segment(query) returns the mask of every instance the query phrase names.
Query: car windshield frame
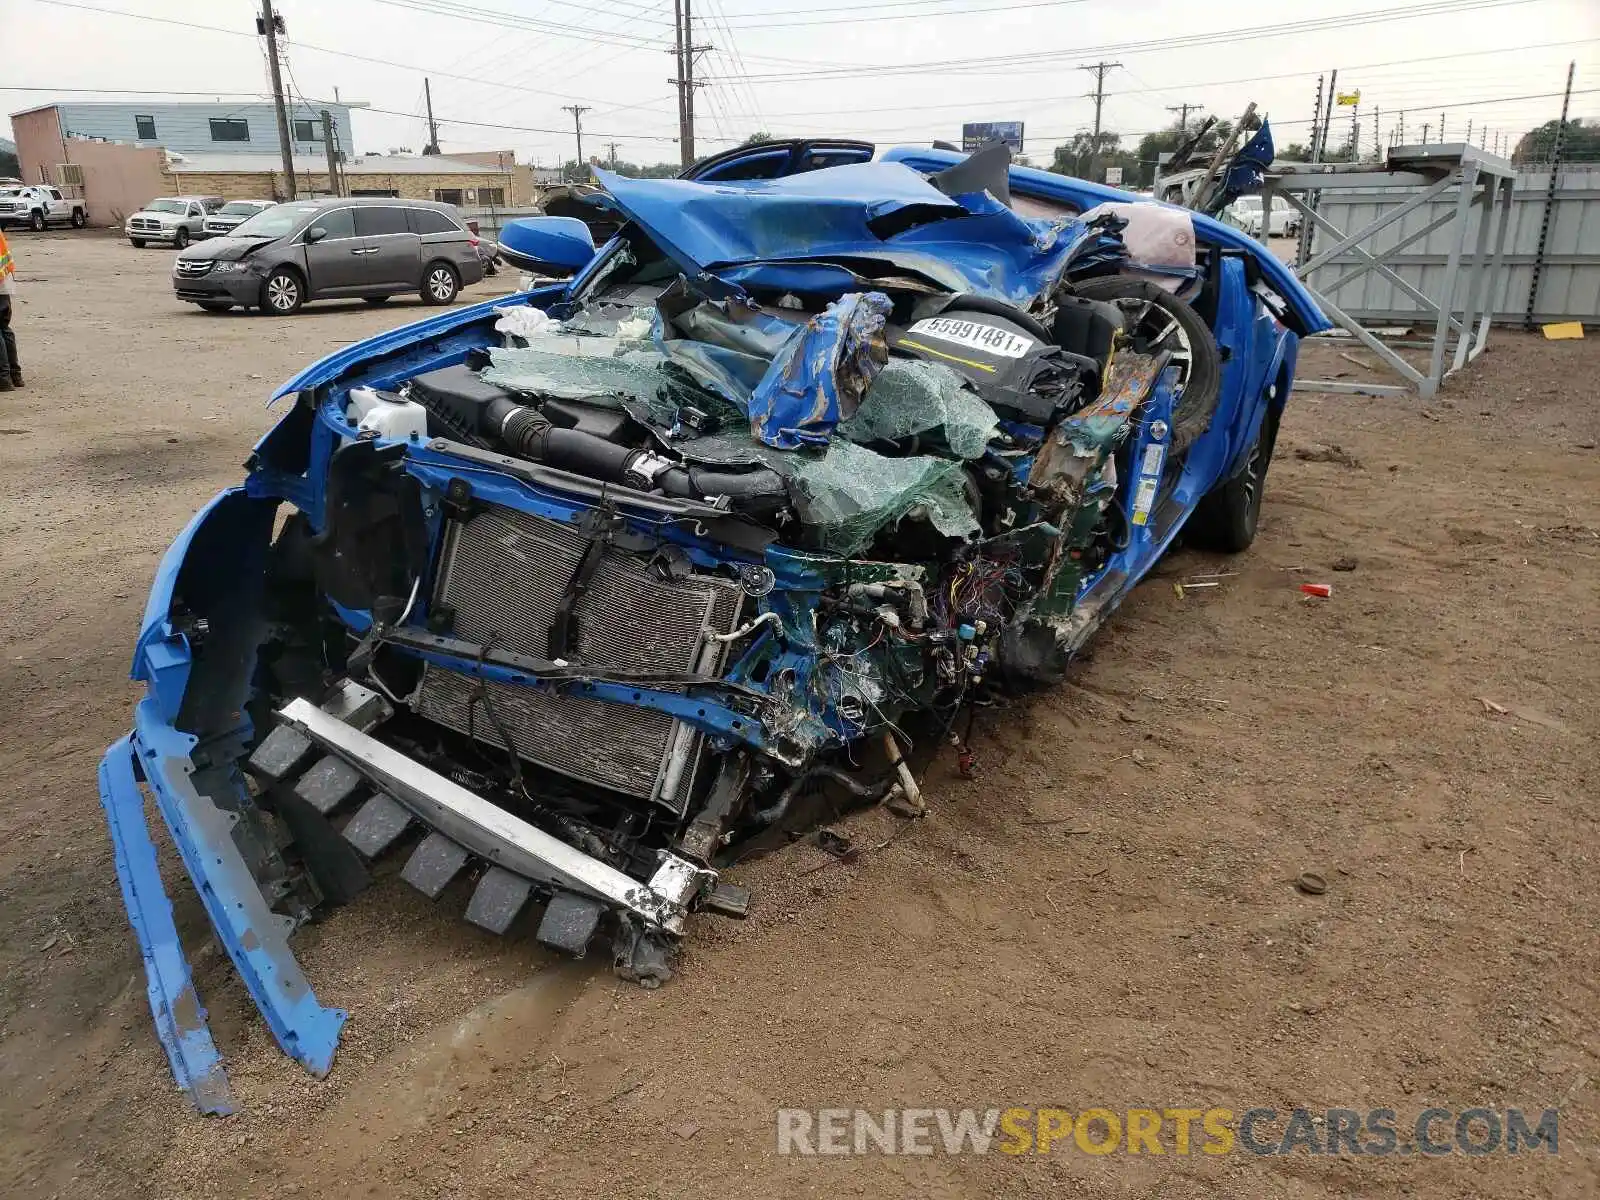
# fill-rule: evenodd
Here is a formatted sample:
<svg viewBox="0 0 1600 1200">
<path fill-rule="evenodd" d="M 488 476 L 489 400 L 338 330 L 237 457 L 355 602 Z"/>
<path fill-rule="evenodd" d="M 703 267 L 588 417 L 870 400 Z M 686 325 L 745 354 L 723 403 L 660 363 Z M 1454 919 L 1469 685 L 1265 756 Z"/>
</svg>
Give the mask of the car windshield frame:
<svg viewBox="0 0 1600 1200">
<path fill-rule="evenodd" d="M 244 221 L 231 232 L 232 237 L 253 237 L 269 240 L 292 235 L 315 219 L 322 209 L 314 206 L 290 202 L 263 209 Z"/>
<path fill-rule="evenodd" d="M 188 215 L 189 201 L 172 198 L 161 198 L 153 200 L 144 207 L 143 211 L 180 215 Z"/>
</svg>

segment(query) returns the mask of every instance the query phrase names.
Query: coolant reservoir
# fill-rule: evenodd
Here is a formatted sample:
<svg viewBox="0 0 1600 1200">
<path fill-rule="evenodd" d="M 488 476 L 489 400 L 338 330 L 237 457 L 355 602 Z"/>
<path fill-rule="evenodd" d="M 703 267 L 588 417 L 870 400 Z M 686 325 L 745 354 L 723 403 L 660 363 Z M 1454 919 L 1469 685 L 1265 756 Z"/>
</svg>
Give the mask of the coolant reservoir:
<svg viewBox="0 0 1600 1200">
<path fill-rule="evenodd" d="M 427 435 L 427 412 L 421 405 L 394 394 L 358 386 L 350 391 L 347 415 L 356 420 L 360 431 L 376 433 L 381 439 L 424 439 Z"/>
</svg>

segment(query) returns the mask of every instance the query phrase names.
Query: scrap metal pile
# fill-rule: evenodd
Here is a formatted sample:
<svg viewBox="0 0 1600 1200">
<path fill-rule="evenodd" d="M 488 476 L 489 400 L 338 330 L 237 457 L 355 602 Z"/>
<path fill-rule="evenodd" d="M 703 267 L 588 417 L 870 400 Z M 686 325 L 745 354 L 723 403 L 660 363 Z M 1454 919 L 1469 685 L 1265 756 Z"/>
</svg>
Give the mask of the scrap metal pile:
<svg viewBox="0 0 1600 1200">
<path fill-rule="evenodd" d="M 344 1013 L 318 1006 L 284 941 L 294 928 L 364 889 L 386 858 L 433 898 L 463 874 L 473 883 L 466 919 L 501 933 L 538 900 L 536 938 L 575 956 L 603 944 L 620 974 L 653 985 L 666 979 L 690 910 L 743 915 L 751 897 L 719 876 L 727 861 L 853 803 L 922 804 L 905 757 L 915 736 L 940 744 L 963 708 L 1004 689 L 1048 683 L 1177 531 L 1204 492 L 1261 436 L 1269 381 L 1292 369 L 1292 335 L 1253 304 L 1242 270 L 1198 259 L 1188 213 L 1120 204 L 1020 216 L 1002 152 L 926 172 L 895 162 L 858 162 L 742 186 L 602 177 L 621 231 L 571 285 L 383 336 L 295 380 L 296 407 L 257 448 L 246 486 L 224 493 L 185 531 L 158 579 L 134 671 L 151 684 L 132 735 L 106 756 L 101 785 L 119 847 L 130 847 L 124 892 L 149 959 L 167 930 L 137 894 L 145 834 L 129 807 L 135 773 L 150 786 L 233 959 L 284 1048 L 316 1072 L 327 1070 Z M 169 1002 L 189 985 L 180 953 L 152 976 L 152 1000 L 174 1069 L 204 1107 L 227 1107 L 210 1033 Z M 1231 324 L 1244 412 L 1220 421 L 1223 357 L 1199 304 L 1221 321 L 1232 304 L 1264 324 Z M 1293 295 L 1290 321 L 1311 326 L 1320 314 Z"/>
</svg>

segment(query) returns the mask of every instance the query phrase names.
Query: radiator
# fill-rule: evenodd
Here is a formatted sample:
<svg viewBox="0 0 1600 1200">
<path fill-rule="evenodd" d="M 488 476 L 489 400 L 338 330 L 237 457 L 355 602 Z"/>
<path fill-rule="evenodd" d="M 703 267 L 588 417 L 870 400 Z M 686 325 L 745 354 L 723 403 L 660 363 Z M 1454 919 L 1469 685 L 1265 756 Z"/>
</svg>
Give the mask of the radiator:
<svg viewBox="0 0 1600 1200">
<path fill-rule="evenodd" d="M 429 664 L 425 669 L 413 708 L 420 715 L 505 752 L 504 740 L 483 699 L 521 757 L 567 776 L 643 799 L 660 801 L 681 815 L 688 802 L 702 749 L 698 733 L 690 741 L 688 765 L 674 795 L 660 795 L 670 747 L 683 731 L 671 715 L 644 708 L 510 684 L 485 683 L 481 699 L 475 677 Z M 432 602 L 454 609 L 454 634 L 464 640 L 543 657 L 547 653 L 549 628 L 588 542 L 574 527 L 493 505 L 448 530 Z M 576 612 L 577 635 L 570 659 L 592 666 L 720 671 L 722 653 L 703 656 L 705 630 L 727 633 L 739 616 L 743 592 L 737 583 L 704 574 L 671 581 L 657 577 L 636 554 L 607 549 Z"/>
</svg>

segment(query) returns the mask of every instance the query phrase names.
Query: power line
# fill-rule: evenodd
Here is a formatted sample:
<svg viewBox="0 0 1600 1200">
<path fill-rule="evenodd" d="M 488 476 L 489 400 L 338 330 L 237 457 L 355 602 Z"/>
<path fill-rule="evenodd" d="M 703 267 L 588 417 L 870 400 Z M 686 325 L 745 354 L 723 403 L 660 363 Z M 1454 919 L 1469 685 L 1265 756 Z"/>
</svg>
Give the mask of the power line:
<svg viewBox="0 0 1600 1200">
<path fill-rule="evenodd" d="M 899 65 L 878 65 L 843 71 L 831 69 L 805 72 L 772 73 L 754 78 L 766 82 L 790 80 L 846 77 L 853 74 L 891 75 L 968 73 L 990 67 L 1002 68 L 1092 54 L 1124 53 L 1134 54 L 1295 35 L 1428 16 L 1451 15 L 1468 11 L 1545 2 L 1541 0 L 1431 0 L 1408 8 L 1376 10 L 1231 30 L 1218 30 L 1139 41 L 981 58 L 972 58 Z M 719 82 L 729 82 L 729 77 L 720 77 Z"/>
<path fill-rule="evenodd" d="M 371 64 L 412 71 L 424 76 L 431 75 L 489 87 L 495 87 L 562 99 L 584 100 L 588 97 L 501 82 L 496 80 L 441 71 L 425 66 L 369 56 L 300 41 L 296 43 L 298 49 Z M 30 0 L 34 3 L 205 31 L 237 37 L 254 38 L 254 34 L 241 30 L 79 3 L 74 0 Z"/>
<path fill-rule="evenodd" d="M 1029 9 L 1056 8 L 1085 3 L 1089 0 L 1028 0 L 1022 3 L 1010 3 L 988 8 L 974 8 L 966 4 L 958 8 L 878 16 L 860 15 L 864 10 L 854 10 L 857 15 L 819 20 L 765 21 L 743 21 L 733 18 L 733 29 L 775 29 L 871 23 L 916 19 L 921 20 L 984 15 Z M 830 11 L 848 11 L 836 9 Z"/>
<path fill-rule="evenodd" d="M 881 107 L 819 110 L 793 110 L 770 114 L 777 117 L 839 116 L 910 111 L 922 112 L 943 109 L 971 109 L 975 106 L 1026 105 L 1053 103 L 1082 98 L 1075 93 L 1070 95 L 1007 97 L 970 97 L 944 104 L 916 104 Z M 1348 65 L 1345 71 L 1368 70 L 1467 57 L 1498 56 L 1533 50 L 1557 48 L 1565 50 L 1573 45 L 1599 43 L 1600 38 L 1546 42 L 1513 47 L 1499 47 L 1490 49 Z M 1177 91 L 1281 80 L 1308 79 L 1319 72 L 1313 69 L 1241 78 L 1187 82 L 1167 85 L 1166 90 Z M 1107 98 L 1142 94 L 1136 90 L 1114 90 L 1106 92 Z"/>
</svg>

